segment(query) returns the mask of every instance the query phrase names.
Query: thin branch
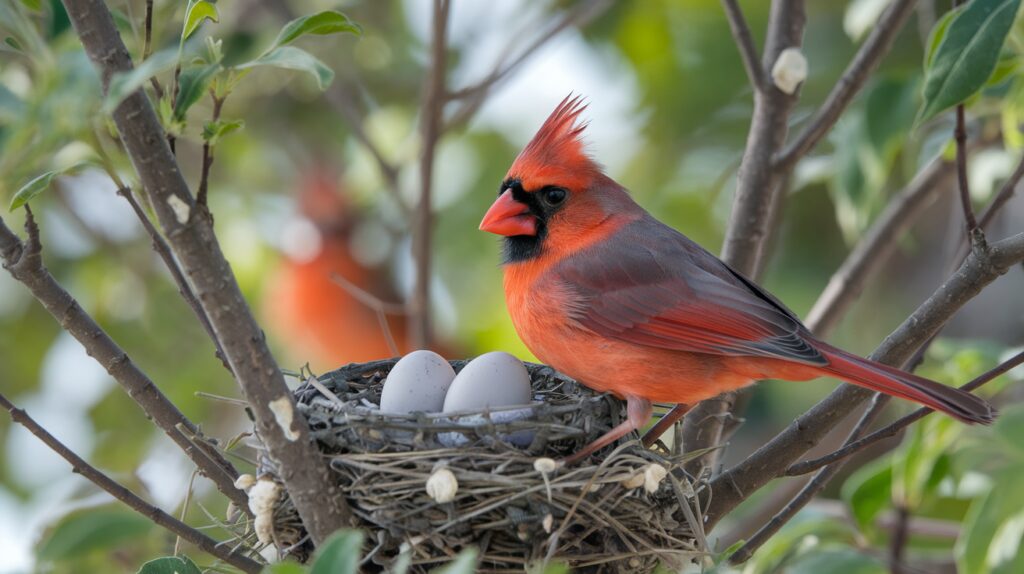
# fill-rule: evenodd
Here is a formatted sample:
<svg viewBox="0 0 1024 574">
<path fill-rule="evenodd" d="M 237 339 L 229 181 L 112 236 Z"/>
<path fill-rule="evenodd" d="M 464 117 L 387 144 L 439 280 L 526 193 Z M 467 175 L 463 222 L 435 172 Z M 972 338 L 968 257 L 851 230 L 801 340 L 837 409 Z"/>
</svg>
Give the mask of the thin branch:
<svg viewBox="0 0 1024 574">
<path fill-rule="evenodd" d="M 432 180 L 437 143 L 442 133 L 442 117 L 445 98 L 445 88 L 447 48 L 447 29 L 450 5 L 449 0 L 434 0 L 430 67 L 428 72 L 421 110 L 421 128 L 423 144 L 420 166 L 421 192 L 414 225 L 413 252 L 416 268 L 413 291 L 409 300 L 410 340 L 414 348 L 428 348 L 431 343 L 430 295 L 433 215 L 432 210 Z"/>
<path fill-rule="evenodd" d="M 865 286 L 883 267 L 898 246 L 898 239 L 906 233 L 914 222 L 952 180 L 955 173 L 955 164 L 945 161 L 940 157 L 934 160 L 911 181 L 906 187 L 895 195 L 833 275 L 806 317 L 805 323 L 817 336 L 824 336 L 832 330 L 859 296 Z"/>
<path fill-rule="evenodd" d="M 79 474 L 157 525 L 188 541 L 207 553 L 247 573 L 255 574 L 261 571 L 262 565 L 249 557 L 232 551 L 225 546 L 147 502 L 85 461 L 43 428 L 23 410 L 16 407 L 4 395 L 0 393 L 0 406 L 8 411 L 13 421 L 23 426 L 71 465 L 74 473 Z"/>
<path fill-rule="evenodd" d="M 136 91 L 119 104 L 112 114 L 118 133 L 155 210 L 166 238 L 207 314 L 254 416 L 256 429 L 272 460 L 278 468 L 287 469 L 280 477 L 305 526 L 315 543 L 319 543 L 336 530 L 350 524 L 351 512 L 309 432 L 308 424 L 298 411 L 280 369 L 270 352 L 263 333 L 253 316 L 217 240 L 209 217 L 195 217 L 197 206 L 180 170 L 150 100 L 140 91 Z M 62 0 L 70 19 L 90 59 L 98 70 L 104 92 L 108 89 L 111 75 L 132 69 L 131 60 L 114 24 L 111 14 L 102 0 Z"/>
<path fill-rule="evenodd" d="M 202 161 L 201 176 L 196 197 L 196 203 L 203 209 L 208 209 L 207 200 L 209 175 L 214 160 L 213 151 L 213 147 L 208 140 L 204 140 L 202 151 Z M 217 96 L 211 89 L 210 95 L 213 103 L 212 117 L 211 121 L 215 123 L 219 120 L 225 99 Z"/>
<path fill-rule="evenodd" d="M 761 264 L 763 249 L 771 232 L 770 224 L 783 179 L 772 168 L 772 158 L 785 142 L 789 116 L 798 96 L 782 92 L 772 84 L 754 92 L 754 114 L 741 165 L 738 172 L 734 202 L 722 250 L 722 259 L 743 274 L 756 278 Z M 806 17 L 804 0 L 777 0 L 772 3 L 762 65 L 766 75 L 784 49 L 801 47 Z M 683 421 L 684 449 L 690 452 L 720 445 L 722 427 L 736 399 L 733 392 L 696 405 Z M 711 449 L 709 453 L 687 463 L 687 471 L 697 476 L 703 468 L 713 468 L 722 449 Z"/>
<path fill-rule="evenodd" d="M 781 474 L 801 456 L 816 445 L 834 426 L 836 421 L 852 412 L 874 393 L 853 385 L 843 384 L 825 399 L 799 417 L 783 431 L 745 460 L 715 478 L 709 486 L 715 494 L 706 511 L 708 529 L 712 528 L 721 518 L 749 496 Z M 952 276 L 887 338 L 871 356 L 873 360 L 892 365 L 902 364 L 944 325 L 961 307 L 1012 266 L 1024 260 L 1024 232 L 990 245 L 977 241 L 970 255 Z"/>
<path fill-rule="evenodd" d="M 229 373 L 233 373 L 208 317 L 205 311 L 193 292 L 167 243 L 139 204 L 130 188 L 120 187 L 117 191 L 128 203 L 151 239 L 152 247 L 164 263 L 178 288 L 179 293 L 191 309 L 215 346 L 215 354 L 225 368 Z"/>
<path fill-rule="evenodd" d="M 911 517 L 911 513 L 909 508 L 903 504 L 898 504 L 896 510 L 896 514 L 894 526 L 891 538 L 889 562 L 892 574 L 904 574 L 906 570 L 903 563 L 904 559 L 904 554 L 909 536 L 909 529 Z"/>
<path fill-rule="evenodd" d="M 733 554 L 729 558 L 730 564 L 739 564 L 744 562 L 769 539 L 801 509 L 809 503 L 828 483 L 835 474 L 842 468 L 842 464 L 835 464 L 822 469 L 785 507 L 763 526 Z M 886 403 L 885 396 L 878 394 L 871 407 L 863 415 L 849 435 L 847 442 L 851 442 L 859 437 L 881 411 Z"/>
<path fill-rule="evenodd" d="M 145 25 L 145 32 L 144 47 L 142 57 L 140 61 L 144 61 L 148 59 L 152 52 L 152 40 L 154 0 L 146 0 Z M 155 75 L 154 75 L 151 79 L 151 83 L 158 99 L 162 98 L 164 93 L 162 87 Z"/>
<path fill-rule="evenodd" d="M 445 95 L 447 100 L 461 100 L 462 104 L 452 115 L 444 127 L 444 131 L 458 128 L 468 122 L 482 106 L 493 89 L 548 42 L 570 27 L 582 27 L 588 24 L 609 9 L 613 4 L 612 0 L 585 0 L 575 5 L 545 31 L 540 34 L 513 58 L 511 54 L 523 44 L 520 34 L 507 46 L 490 73 L 477 83 Z"/>
<path fill-rule="evenodd" d="M 247 495 L 233 485 L 238 475 L 234 467 L 211 447 L 203 443 L 206 448 L 198 448 L 175 428 L 179 424 L 197 434 L 198 430 L 139 368 L 131 359 L 56 280 L 43 265 L 38 230 L 30 209 L 27 209 L 25 226 L 28 239 L 23 243 L 0 218 L 0 255 L 5 269 L 17 280 L 27 287 L 35 297 L 66 331 L 82 344 L 88 355 L 94 358 L 141 408 L 185 453 L 203 474 L 215 483 L 219 490 L 237 504 L 247 508 Z"/>
<path fill-rule="evenodd" d="M 387 303 L 349 281 L 337 273 L 331 273 L 331 280 L 344 289 L 353 297 L 375 312 L 380 327 L 386 343 L 393 356 L 402 356 L 393 335 L 386 316 L 388 312 L 395 314 L 404 313 L 405 309 L 401 304 Z"/>
<path fill-rule="evenodd" d="M 789 476 L 795 476 L 812 472 L 826 465 L 848 457 L 882 440 L 896 436 L 909 425 L 934 412 L 931 408 L 921 407 L 913 412 L 874 432 L 833 452 L 818 458 L 797 463 L 790 466 L 784 473 Z M 1024 351 L 1015 355 L 998 366 L 986 372 L 960 387 L 964 391 L 972 391 L 978 388 L 1024 363 Z"/>
<path fill-rule="evenodd" d="M 954 137 L 956 145 L 956 155 L 959 195 L 964 213 L 967 235 L 971 236 L 977 227 L 977 222 L 972 207 L 969 189 L 967 169 L 967 139 L 964 104 L 959 104 L 956 108 L 956 124 L 954 132 Z"/>
<path fill-rule="evenodd" d="M 750 30 L 741 9 L 736 0 L 722 0 L 722 5 L 728 19 L 730 28 L 738 49 L 749 80 L 756 91 L 764 89 L 765 77 Z"/>
<path fill-rule="evenodd" d="M 791 169 L 799 159 L 805 155 L 830 131 L 844 111 L 888 52 L 894 40 L 915 7 L 916 0 L 895 0 L 881 17 L 822 105 L 810 120 L 807 126 L 774 160 L 774 166 L 778 169 Z"/>
<path fill-rule="evenodd" d="M 1022 157 L 1015 170 L 1004 184 L 996 196 L 982 214 L 978 222 L 978 226 L 984 230 L 991 222 L 1000 209 L 1009 201 L 1014 194 L 1018 184 L 1024 176 L 1024 157 Z"/>
</svg>

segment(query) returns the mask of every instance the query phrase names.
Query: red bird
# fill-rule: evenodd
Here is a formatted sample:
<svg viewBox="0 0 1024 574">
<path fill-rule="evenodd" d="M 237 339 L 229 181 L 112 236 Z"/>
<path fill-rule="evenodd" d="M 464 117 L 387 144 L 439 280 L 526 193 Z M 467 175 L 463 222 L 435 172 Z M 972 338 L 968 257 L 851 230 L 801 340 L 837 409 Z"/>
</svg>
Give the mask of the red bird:
<svg viewBox="0 0 1024 574">
<path fill-rule="evenodd" d="M 609 391 L 627 401 L 628 419 L 565 461 L 575 462 L 646 424 L 652 415 L 652 401 L 678 404 L 642 439 L 649 446 L 694 403 L 765 379 L 806 380 L 828 375 L 876 391 L 914 401 L 968 423 L 991 423 L 996 413 L 987 402 L 968 393 L 843 351 L 815 338 L 794 313 L 772 295 L 691 240 L 648 214 L 584 152 L 577 118 L 585 107 L 579 97 L 562 101 L 515 160 L 479 229 L 504 236 L 504 285 L 507 306 L 519 336 L 538 358 L 597 391 Z"/>
</svg>

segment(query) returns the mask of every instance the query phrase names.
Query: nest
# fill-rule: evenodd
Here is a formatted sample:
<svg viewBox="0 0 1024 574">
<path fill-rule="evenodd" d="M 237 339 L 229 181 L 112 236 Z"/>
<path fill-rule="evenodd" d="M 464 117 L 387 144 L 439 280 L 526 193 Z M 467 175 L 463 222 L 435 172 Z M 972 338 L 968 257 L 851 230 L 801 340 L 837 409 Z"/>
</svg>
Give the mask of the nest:
<svg viewBox="0 0 1024 574">
<path fill-rule="evenodd" d="M 378 409 L 383 382 L 395 360 L 349 365 L 305 383 L 295 391 L 297 402 L 330 465 L 358 523 L 368 534 L 366 569 L 389 570 L 396 559 L 410 560 L 413 572 L 425 571 L 450 560 L 461 548 L 477 547 L 481 572 L 518 572 L 550 561 L 567 563 L 582 572 L 648 572 L 663 564 L 677 567 L 701 554 L 705 546 L 694 487 L 681 469 L 685 457 L 643 449 L 636 440 L 625 441 L 579 465 L 556 469 L 553 459 L 572 454 L 624 419 L 624 404 L 610 396 L 596 393 L 545 366 L 528 364 L 535 400 L 528 418 L 503 416 L 500 410 L 466 413 L 384 415 Z M 282 493 L 273 511 L 273 541 L 278 548 L 302 556 L 305 534 L 294 508 Z M 274 477 L 274 466 L 264 455 L 260 478 Z M 452 361 L 457 372 L 467 361 Z"/>
</svg>

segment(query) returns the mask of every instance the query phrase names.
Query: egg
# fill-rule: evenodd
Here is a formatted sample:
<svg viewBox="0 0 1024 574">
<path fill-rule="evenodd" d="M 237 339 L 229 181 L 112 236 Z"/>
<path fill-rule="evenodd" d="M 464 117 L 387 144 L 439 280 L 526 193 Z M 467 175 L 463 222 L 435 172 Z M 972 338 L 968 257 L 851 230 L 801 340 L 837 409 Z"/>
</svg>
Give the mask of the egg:
<svg viewBox="0 0 1024 574">
<path fill-rule="evenodd" d="M 470 410 L 480 410 L 490 407 L 504 407 L 529 404 L 531 400 L 530 376 L 522 362 L 514 356 L 504 352 L 491 352 L 480 356 L 468 363 L 459 373 L 451 383 L 444 400 L 443 409 L 445 413 Z"/>
<path fill-rule="evenodd" d="M 404 356 L 392 369 L 384 383 L 381 395 L 380 408 L 381 412 L 392 414 L 406 414 L 418 411 L 431 413 L 440 412 L 445 405 L 447 392 L 455 377 L 454 371 L 448 362 L 441 356 L 429 350 L 418 350 Z"/>
</svg>

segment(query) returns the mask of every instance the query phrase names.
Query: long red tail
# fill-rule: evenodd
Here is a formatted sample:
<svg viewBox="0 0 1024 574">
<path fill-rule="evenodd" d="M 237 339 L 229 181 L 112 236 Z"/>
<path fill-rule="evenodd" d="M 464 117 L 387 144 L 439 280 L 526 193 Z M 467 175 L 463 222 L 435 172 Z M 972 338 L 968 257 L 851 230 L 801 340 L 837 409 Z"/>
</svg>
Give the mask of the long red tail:
<svg viewBox="0 0 1024 574">
<path fill-rule="evenodd" d="M 872 390 L 913 401 L 949 415 L 966 423 L 991 424 L 997 414 L 996 410 L 986 401 L 970 393 L 929 380 L 886 365 L 869 360 L 819 342 L 816 346 L 828 358 L 830 365 L 821 369 L 833 376 Z"/>
</svg>

